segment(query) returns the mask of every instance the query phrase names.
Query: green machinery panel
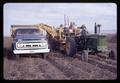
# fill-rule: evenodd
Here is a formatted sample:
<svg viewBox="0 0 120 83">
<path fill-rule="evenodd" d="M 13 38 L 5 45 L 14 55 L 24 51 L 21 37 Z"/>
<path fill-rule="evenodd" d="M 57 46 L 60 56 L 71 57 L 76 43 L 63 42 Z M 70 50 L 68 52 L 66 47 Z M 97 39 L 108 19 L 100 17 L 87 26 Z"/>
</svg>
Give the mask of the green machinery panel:
<svg viewBox="0 0 120 83">
<path fill-rule="evenodd" d="M 107 43 L 106 36 L 104 35 L 89 35 L 87 38 L 87 48 L 92 49 L 90 50 L 101 51 L 103 52 L 107 50 Z"/>
</svg>

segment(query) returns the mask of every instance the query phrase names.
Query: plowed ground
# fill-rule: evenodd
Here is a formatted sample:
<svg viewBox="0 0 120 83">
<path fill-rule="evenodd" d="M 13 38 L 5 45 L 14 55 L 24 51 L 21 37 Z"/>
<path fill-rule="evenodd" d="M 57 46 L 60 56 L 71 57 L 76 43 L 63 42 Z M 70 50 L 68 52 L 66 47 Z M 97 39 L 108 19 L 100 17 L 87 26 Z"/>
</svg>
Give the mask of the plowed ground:
<svg viewBox="0 0 120 83">
<path fill-rule="evenodd" d="M 28 55 L 23 55 L 18 59 L 9 59 L 9 57 L 11 54 L 11 46 L 12 38 L 8 37 L 5 37 L 4 40 L 4 66 L 3 73 L 4 79 L 9 80 L 91 80 L 89 79 L 96 80 L 107 80 L 116 79 L 117 77 L 117 61 L 115 60 L 109 60 L 103 59 L 97 56 L 97 57 L 93 55 L 90 56 L 88 62 L 82 62 L 78 53 L 78 56 L 74 58 L 70 57 L 66 57 L 62 54 L 59 52 L 50 53 L 47 59 L 43 59 L 40 54 Z M 110 42 L 109 47 L 115 49 L 116 51 L 116 44 Z"/>
</svg>

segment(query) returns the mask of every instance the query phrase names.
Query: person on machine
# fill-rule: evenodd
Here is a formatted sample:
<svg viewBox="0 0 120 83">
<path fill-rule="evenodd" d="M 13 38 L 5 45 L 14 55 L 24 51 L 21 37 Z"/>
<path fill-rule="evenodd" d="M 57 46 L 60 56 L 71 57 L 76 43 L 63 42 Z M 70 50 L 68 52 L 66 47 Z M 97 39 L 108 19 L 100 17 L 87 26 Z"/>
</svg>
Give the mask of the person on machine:
<svg viewBox="0 0 120 83">
<path fill-rule="evenodd" d="M 82 31 L 81 29 L 81 36 L 85 36 L 88 35 L 88 30 L 87 32 L 86 27 L 87 26 L 83 25 L 81 27 Z"/>
</svg>

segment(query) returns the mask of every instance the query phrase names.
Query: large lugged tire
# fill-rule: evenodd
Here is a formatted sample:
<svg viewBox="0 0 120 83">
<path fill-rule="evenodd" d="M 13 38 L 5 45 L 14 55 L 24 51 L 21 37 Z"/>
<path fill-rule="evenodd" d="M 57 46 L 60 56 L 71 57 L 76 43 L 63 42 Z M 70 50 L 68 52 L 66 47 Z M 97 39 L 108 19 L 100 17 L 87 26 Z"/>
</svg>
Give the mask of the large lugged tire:
<svg viewBox="0 0 120 83">
<path fill-rule="evenodd" d="M 72 57 L 74 57 L 76 53 L 76 43 L 74 38 L 67 38 L 66 43 L 66 55 Z"/>
<path fill-rule="evenodd" d="M 81 57 L 82 57 L 82 61 L 87 62 L 88 62 L 88 51 L 87 50 L 83 50 Z"/>
</svg>

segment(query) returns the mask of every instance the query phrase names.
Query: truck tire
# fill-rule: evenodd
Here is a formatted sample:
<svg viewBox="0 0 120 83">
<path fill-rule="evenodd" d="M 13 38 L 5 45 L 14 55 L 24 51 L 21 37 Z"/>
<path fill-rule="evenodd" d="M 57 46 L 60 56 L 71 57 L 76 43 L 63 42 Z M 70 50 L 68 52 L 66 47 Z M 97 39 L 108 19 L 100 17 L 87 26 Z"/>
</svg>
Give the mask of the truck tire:
<svg viewBox="0 0 120 83">
<path fill-rule="evenodd" d="M 11 53 L 9 57 L 11 57 L 8 59 L 19 59 L 20 55 L 19 54 L 15 54 L 13 53 L 14 47 L 12 43 L 12 48 Z"/>
<path fill-rule="evenodd" d="M 109 53 L 109 58 L 115 60 L 116 58 L 115 53 L 112 49 Z"/>
<path fill-rule="evenodd" d="M 13 54 L 14 54 L 13 51 L 13 44 L 11 44 L 11 49 L 9 49 L 9 54 L 8 52 L 7 59 L 9 60 L 13 60 L 14 59 Z"/>
<path fill-rule="evenodd" d="M 66 55 L 72 57 L 74 57 L 76 53 L 76 43 L 74 38 L 67 38 L 66 41 Z"/>
<path fill-rule="evenodd" d="M 20 54 L 14 54 L 12 50 L 12 57 L 14 60 L 18 60 L 20 58 Z"/>
<path fill-rule="evenodd" d="M 8 61 L 9 60 L 13 60 L 14 59 L 12 50 L 10 50 L 8 55 L 7 56 Z"/>
<path fill-rule="evenodd" d="M 82 61 L 87 62 L 88 62 L 88 51 L 87 50 L 83 50 L 81 57 Z"/>
</svg>

